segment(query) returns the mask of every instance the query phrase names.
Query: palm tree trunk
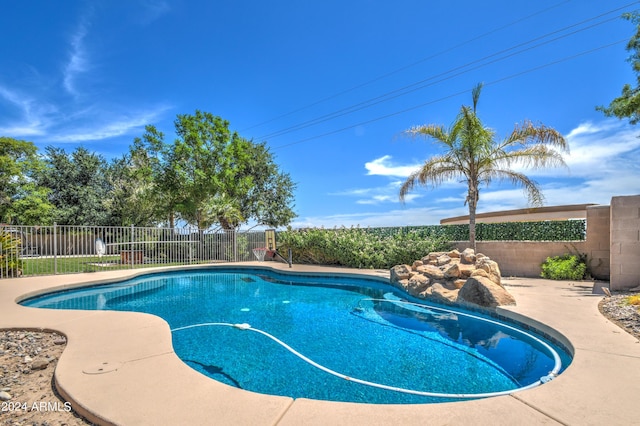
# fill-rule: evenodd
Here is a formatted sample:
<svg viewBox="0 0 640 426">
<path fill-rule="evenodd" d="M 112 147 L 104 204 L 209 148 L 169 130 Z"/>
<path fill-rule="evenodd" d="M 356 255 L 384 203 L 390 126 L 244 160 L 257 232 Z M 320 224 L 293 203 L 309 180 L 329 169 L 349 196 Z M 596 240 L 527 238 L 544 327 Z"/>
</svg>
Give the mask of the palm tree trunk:
<svg viewBox="0 0 640 426">
<path fill-rule="evenodd" d="M 476 250 L 476 213 L 477 203 L 479 198 L 478 189 L 478 185 L 473 182 L 470 182 L 469 185 L 468 199 L 469 213 L 469 236 L 470 244 L 475 253 Z"/>
<path fill-rule="evenodd" d="M 469 202 L 469 236 L 470 244 L 474 251 L 476 251 L 476 208 L 475 203 Z"/>
</svg>

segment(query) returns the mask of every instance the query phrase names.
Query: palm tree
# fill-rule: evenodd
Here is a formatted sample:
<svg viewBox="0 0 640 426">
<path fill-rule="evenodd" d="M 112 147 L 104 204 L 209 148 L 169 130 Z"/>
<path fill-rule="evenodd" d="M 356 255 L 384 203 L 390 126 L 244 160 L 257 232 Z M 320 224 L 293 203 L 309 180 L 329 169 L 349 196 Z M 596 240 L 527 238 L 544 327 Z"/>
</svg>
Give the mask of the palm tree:
<svg viewBox="0 0 640 426">
<path fill-rule="evenodd" d="M 495 140 L 495 132 L 484 125 L 477 115 L 476 108 L 483 84 L 478 84 L 472 91 L 473 107 L 462 106 L 459 114 L 449 129 L 439 125 L 428 124 L 414 127 L 404 132 L 411 136 L 424 136 L 432 139 L 447 150 L 444 154 L 435 156 L 425 161 L 424 165 L 409 176 L 400 189 L 400 200 L 404 202 L 405 197 L 417 184 L 434 187 L 453 179 L 460 179 L 468 185 L 468 191 L 465 203 L 469 209 L 469 236 L 472 247 L 476 247 L 475 219 L 481 184 L 488 185 L 494 181 L 508 181 L 517 186 L 522 186 L 526 193 L 530 204 L 536 206 L 542 205 L 544 200 L 538 184 L 522 173 L 511 168 L 515 165 L 536 169 L 547 167 L 566 166 L 561 154 L 557 149 L 568 153 L 568 144 L 560 133 L 554 129 L 541 124 L 535 125 L 528 120 L 516 125 L 512 133 L 506 138 L 499 142 Z"/>
</svg>

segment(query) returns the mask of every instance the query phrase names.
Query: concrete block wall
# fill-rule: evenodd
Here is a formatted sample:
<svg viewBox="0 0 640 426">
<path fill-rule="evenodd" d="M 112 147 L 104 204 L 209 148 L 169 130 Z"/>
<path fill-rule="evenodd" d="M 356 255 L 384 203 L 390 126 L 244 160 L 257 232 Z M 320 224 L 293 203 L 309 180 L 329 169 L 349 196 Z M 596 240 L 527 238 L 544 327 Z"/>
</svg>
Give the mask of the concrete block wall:
<svg viewBox="0 0 640 426">
<path fill-rule="evenodd" d="M 588 206 L 586 212 L 587 224 L 586 241 L 585 250 L 581 252 L 588 254 L 587 257 L 589 264 L 589 269 L 594 278 L 604 280 L 610 279 L 610 217 L 611 211 L 610 206 L 605 205 L 603 206 Z"/>
<path fill-rule="evenodd" d="M 613 197 L 611 201 L 610 220 L 610 286 L 612 290 L 621 290 L 633 288 L 640 286 L 640 195 L 634 196 L 625 196 Z"/>
<path fill-rule="evenodd" d="M 476 244 L 476 251 L 485 255 L 496 261 L 499 265 L 503 277 L 515 276 L 522 277 L 540 277 L 541 269 L 541 264 L 545 261 L 547 257 L 559 256 L 569 252 L 578 252 L 583 253 L 587 251 L 587 244 L 585 241 L 563 242 L 514 241 L 478 241 Z M 455 246 L 460 252 L 469 246 L 469 242 L 456 242 Z"/>
<path fill-rule="evenodd" d="M 587 228 L 586 241 L 570 242 L 521 242 L 517 241 L 477 242 L 477 251 L 486 255 L 498 262 L 503 276 L 540 277 L 540 266 L 547 257 L 558 256 L 568 252 L 587 253 L 590 270 L 595 279 L 610 280 L 610 289 L 615 290 L 622 290 L 640 287 L 640 195 L 612 197 L 610 206 L 595 205 L 586 207 Z M 469 247 L 469 242 L 455 242 L 455 247 L 459 250 Z"/>
</svg>

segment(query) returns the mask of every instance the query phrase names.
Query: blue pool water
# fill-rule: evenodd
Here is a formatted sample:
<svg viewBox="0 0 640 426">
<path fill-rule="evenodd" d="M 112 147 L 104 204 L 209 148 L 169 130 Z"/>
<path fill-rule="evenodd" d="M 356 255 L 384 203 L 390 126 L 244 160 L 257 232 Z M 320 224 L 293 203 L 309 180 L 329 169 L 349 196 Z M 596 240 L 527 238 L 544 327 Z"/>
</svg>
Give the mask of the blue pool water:
<svg viewBox="0 0 640 426">
<path fill-rule="evenodd" d="M 260 393 L 317 399 L 374 403 L 428 403 L 458 400 L 513 390 L 534 384 L 559 367 L 549 345 L 557 351 L 564 370 L 571 360 L 564 351 L 543 339 L 479 314 L 405 302 L 408 297 L 385 283 L 371 279 L 284 274 L 260 269 L 203 269 L 194 271 L 151 274 L 123 282 L 45 295 L 22 302 L 26 306 L 65 309 L 91 309 L 146 312 L 163 317 L 170 324 L 175 352 L 184 362 L 199 372 L 228 385 Z M 402 390 L 398 391 L 362 384 L 358 380 Z M 346 380 L 331 373 L 345 375 L 356 380 Z"/>
</svg>

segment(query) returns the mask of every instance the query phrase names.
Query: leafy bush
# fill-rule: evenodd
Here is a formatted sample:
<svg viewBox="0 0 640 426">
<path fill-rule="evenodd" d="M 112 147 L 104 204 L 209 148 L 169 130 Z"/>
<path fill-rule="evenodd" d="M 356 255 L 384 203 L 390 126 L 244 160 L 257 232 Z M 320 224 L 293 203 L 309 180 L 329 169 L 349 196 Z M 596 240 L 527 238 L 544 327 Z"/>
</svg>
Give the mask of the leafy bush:
<svg viewBox="0 0 640 426">
<path fill-rule="evenodd" d="M 0 278 L 9 277 L 16 277 L 20 275 L 21 270 L 18 256 L 21 244 L 21 239 L 9 232 L 0 231 Z"/>
<path fill-rule="evenodd" d="M 541 221 L 519 222 L 489 223 L 478 223 L 476 226 L 477 240 L 483 241 L 583 241 L 586 237 L 586 220 L 559 220 L 557 221 Z"/>
<path fill-rule="evenodd" d="M 410 263 L 424 256 L 429 252 L 445 250 L 450 248 L 444 237 L 426 238 L 419 232 L 408 230 L 402 232 L 378 233 L 360 228 L 348 228 L 332 229 L 313 228 L 302 230 L 289 230 L 278 233 L 277 239 L 279 251 L 284 252 L 291 248 L 294 263 L 320 264 L 372 269 L 381 268 L 389 268 L 397 264 Z"/>
<path fill-rule="evenodd" d="M 583 241 L 586 237 L 586 220 L 566 220 L 550 221 L 513 222 L 493 223 L 476 223 L 476 240 L 481 241 Z M 373 228 L 366 228 L 366 232 L 385 237 L 401 233 L 414 233 L 426 239 L 437 238 L 443 238 L 449 241 L 469 241 L 469 226 L 465 224 L 456 224 L 454 225 L 439 225 Z"/>
<path fill-rule="evenodd" d="M 584 278 L 587 271 L 587 266 L 583 256 L 572 254 L 565 254 L 561 256 L 549 257 L 548 256 L 545 262 L 541 265 L 542 271 L 541 276 L 544 278 L 556 280 L 580 280 Z"/>
</svg>

